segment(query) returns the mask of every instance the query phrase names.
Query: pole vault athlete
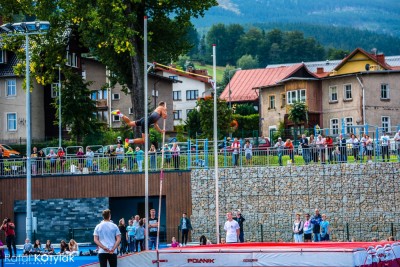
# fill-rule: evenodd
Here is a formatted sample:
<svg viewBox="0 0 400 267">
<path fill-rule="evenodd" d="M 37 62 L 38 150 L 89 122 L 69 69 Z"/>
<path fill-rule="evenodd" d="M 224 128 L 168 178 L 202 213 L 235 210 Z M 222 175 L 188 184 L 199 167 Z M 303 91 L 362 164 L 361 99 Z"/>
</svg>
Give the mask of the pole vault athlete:
<svg viewBox="0 0 400 267">
<path fill-rule="evenodd" d="M 112 111 L 112 115 L 117 115 L 124 120 L 124 122 L 128 125 L 132 127 L 141 126 L 142 128 L 142 138 L 130 139 L 125 139 L 125 147 L 128 147 L 130 143 L 137 144 L 144 144 L 145 142 L 145 119 L 144 117 L 138 120 L 134 121 L 132 121 L 126 116 L 121 113 L 120 110 L 116 110 Z M 165 102 L 160 102 L 155 110 L 149 115 L 148 120 L 148 126 L 154 125 L 154 127 L 158 132 L 163 133 L 165 132 L 165 129 L 162 129 L 158 126 L 157 121 L 161 118 L 166 119 L 167 117 L 167 110 Z"/>
</svg>

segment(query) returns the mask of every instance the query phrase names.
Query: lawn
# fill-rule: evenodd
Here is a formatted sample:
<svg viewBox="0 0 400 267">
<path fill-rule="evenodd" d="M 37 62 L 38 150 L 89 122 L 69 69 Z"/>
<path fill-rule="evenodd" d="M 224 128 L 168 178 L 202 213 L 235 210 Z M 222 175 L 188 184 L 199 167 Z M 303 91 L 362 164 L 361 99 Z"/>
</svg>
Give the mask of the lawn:
<svg viewBox="0 0 400 267">
<path fill-rule="evenodd" d="M 207 69 L 209 75 L 213 76 L 213 66 L 211 65 L 200 65 L 200 63 L 198 62 L 194 62 L 195 68 L 198 69 Z M 218 66 L 216 67 L 217 77 L 217 84 L 221 82 L 222 80 L 225 69 L 225 67 Z"/>
</svg>

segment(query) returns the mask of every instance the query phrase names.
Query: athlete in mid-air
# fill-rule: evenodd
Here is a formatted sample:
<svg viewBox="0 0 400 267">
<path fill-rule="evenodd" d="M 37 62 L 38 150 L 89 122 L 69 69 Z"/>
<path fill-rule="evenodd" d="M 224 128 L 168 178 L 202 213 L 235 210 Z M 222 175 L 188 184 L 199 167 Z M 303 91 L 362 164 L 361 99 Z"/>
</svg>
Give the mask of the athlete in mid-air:
<svg viewBox="0 0 400 267">
<path fill-rule="evenodd" d="M 144 144 L 145 142 L 145 118 L 142 118 L 138 120 L 134 121 L 132 121 L 126 116 L 121 113 L 120 110 L 116 110 L 112 111 L 112 115 L 117 115 L 124 120 L 124 122 L 128 125 L 132 127 L 141 126 L 142 128 L 142 138 L 130 139 L 125 139 L 125 147 L 128 147 L 130 143 L 139 144 Z M 160 102 L 155 110 L 149 115 L 148 120 L 148 126 L 154 125 L 154 127 L 157 131 L 161 133 L 165 132 L 165 130 L 162 130 L 157 123 L 160 118 L 166 119 L 167 117 L 167 108 L 165 102 Z"/>
</svg>

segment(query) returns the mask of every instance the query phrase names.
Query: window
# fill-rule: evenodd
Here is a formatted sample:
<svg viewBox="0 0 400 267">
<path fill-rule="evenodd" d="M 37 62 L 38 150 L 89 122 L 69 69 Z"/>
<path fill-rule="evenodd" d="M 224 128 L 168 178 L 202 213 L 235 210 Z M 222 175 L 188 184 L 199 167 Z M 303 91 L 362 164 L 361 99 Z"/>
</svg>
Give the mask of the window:
<svg viewBox="0 0 400 267">
<path fill-rule="evenodd" d="M 198 97 L 198 90 L 190 90 L 186 91 L 186 100 L 196 100 Z"/>
<path fill-rule="evenodd" d="M 381 119 L 383 131 L 388 132 L 390 132 L 390 117 L 386 116 L 382 116 Z"/>
<path fill-rule="evenodd" d="M 344 100 L 352 100 L 352 86 L 351 84 L 348 84 L 344 85 Z"/>
<path fill-rule="evenodd" d="M 288 91 L 287 94 L 287 104 L 292 104 L 295 102 L 306 102 L 306 91 L 303 89 L 301 89 L 299 90 Z"/>
<path fill-rule="evenodd" d="M 173 101 L 178 101 L 182 100 L 181 97 L 181 91 L 173 91 Z"/>
<path fill-rule="evenodd" d="M 189 115 L 190 112 L 194 110 L 192 109 L 187 109 L 186 111 L 186 115 Z"/>
<path fill-rule="evenodd" d="M 78 58 L 76 54 L 75 53 L 71 53 L 71 55 L 68 51 L 67 54 L 67 61 L 66 65 L 77 68 L 78 64 Z"/>
<path fill-rule="evenodd" d="M 16 131 L 17 129 L 17 114 L 15 113 L 8 113 L 7 116 L 7 131 Z"/>
<path fill-rule="evenodd" d="M 11 80 L 6 80 L 6 95 L 7 97 L 12 96 L 16 96 L 16 79 L 9 79 Z"/>
<path fill-rule="evenodd" d="M 352 133 L 352 127 L 350 126 L 353 126 L 353 118 L 351 117 L 347 117 L 346 119 L 345 117 L 346 133 L 348 134 Z"/>
<path fill-rule="evenodd" d="M 51 97 L 54 98 L 58 97 L 59 95 L 59 84 L 57 83 L 52 83 L 51 86 Z"/>
<path fill-rule="evenodd" d="M 173 114 L 174 114 L 174 120 L 178 120 L 182 119 L 182 110 L 175 110 Z"/>
<path fill-rule="evenodd" d="M 333 135 L 338 135 L 339 131 L 339 120 L 337 119 L 331 119 L 330 122 L 330 126 L 332 134 Z"/>
<path fill-rule="evenodd" d="M 133 107 L 129 108 L 128 114 L 133 114 L 133 108 L 131 108 Z"/>
<path fill-rule="evenodd" d="M 6 55 L 6 51 L 4 50 L 0 50 L 0 63 L 7 63 Z"/>
<path fill-rule="evenodd" d="M 91 100 L 97 100 L 97 91 L 92 91 L 90 96 Z"/>
<path fill-rule="evenodd" d="M 269 108 L 271 109 L 275 109 L 275 97 L 276 96 L 272 95 L 270 96 L 269 97 Z"/>
<path fill-rule="evenodd" d="M 119 115 L 113 115 L 113 122 L 119 122 L 120 120 L 120 119 Z"/>
<path fill-rule="evenodd" d="M 119 100 L 120 98 L 120 94 L 119 93 L 115 93 L 113 94 L 112 95 L 112 100 Z"/>
<path fill-rule="evenodd" d="M 281 97 L 281 104 L 282 102 L 281 108 L 284 108 L 286 105 L 286 94 L 282 94 Z"/>
<path fill-rule="evenodd" d="M 108 111 L 97 111 L 97 119 L 101 122 L 107 122 L 108 120 Z"/>
<path fill-rule="evenodd" d="M 329 89 L 329 102 L 337 102 L 338 100 L 338 96 L 337 87 L 335 86 L 330 86 Z"/>
<path fill-rule="evenodd" d="M 381 84 L 381 99 L 385 99 L 386 100 L 390 99 L 389 84 Z"/>
</svg>

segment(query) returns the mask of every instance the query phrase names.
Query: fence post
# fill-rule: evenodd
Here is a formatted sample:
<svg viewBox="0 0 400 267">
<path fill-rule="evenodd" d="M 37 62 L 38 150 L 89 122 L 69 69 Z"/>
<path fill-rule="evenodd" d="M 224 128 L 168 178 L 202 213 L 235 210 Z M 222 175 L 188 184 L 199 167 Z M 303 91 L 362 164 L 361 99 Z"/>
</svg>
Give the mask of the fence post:
<svg viewBox="0 0 400 267">
<path fill-rule="evenodd" d="M 347 224 L 346 222 L 346 229 L 347 241 L 350 241 L 349 226 L 348 222 Z"/>
<path fill-rule="evenodd" d="M 178 233 L 177 234 L 177 240 L 179 243 L 180 237 L 180 227 L 178 224 L 177 229 Z"/>
<path fill-rule="evenodd" d="M 395 236 L 394 233 L 394 224 L 392 221 L 391 226 L 391 236 L 395 237 L 393 236 Z"/>
<path fill-rule="evenodd" d="M 260 224 L 261 240 L 261 242 L 264 242 L 263 235 L 264 237 L 263 232 L 263 224 Z"/>
</svg>

